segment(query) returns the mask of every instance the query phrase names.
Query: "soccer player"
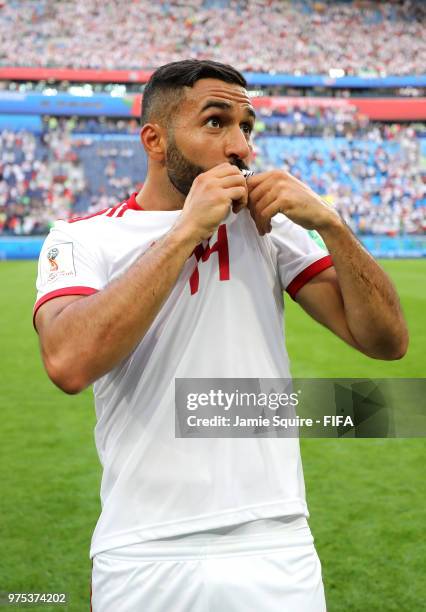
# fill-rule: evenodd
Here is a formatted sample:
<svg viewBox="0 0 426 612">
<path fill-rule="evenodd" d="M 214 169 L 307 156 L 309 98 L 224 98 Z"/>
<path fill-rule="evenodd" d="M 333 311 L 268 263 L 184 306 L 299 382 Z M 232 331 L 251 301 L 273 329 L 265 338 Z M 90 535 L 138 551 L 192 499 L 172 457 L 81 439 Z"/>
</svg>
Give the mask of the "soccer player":
<svg viewBox="0 0 426 612">
<path fill-rule="evenodd" d="M 284 289 L 306 312 L 354 348 L 376 359 L 398 359 L 407 351 L 407 331 L 395 290 L 385 274 L 336 214 L 309 187 L 287 173 L 276 169 L 246 178 L 241 171 L 249 167 L 254 114 L 243 76 L 230 66 L 210 61 L 185 60 L 160 67 L 152 76 L 144 92 L 141 139 L 150 163 L 144 187 L 123 203 L 84 219 L 55 223 L 40 254 L 35 320 L 45 367 L 52 381 L 67 393 L 77 393 L 94 382 L 97 421 L 95 439 L 103 471 L 101 490 L 102 511 L 91 543 L 93 607 L 94 612 L 248 612 L 321 612 L 326 609 L 320 566 L 309 527 L 298 439 L 268 438 L 176 438 L 174 432 L 174 384 L 176 378 L 288 378 L 290 374 L 282 327 Z M 327 254 L 308 235 L 307 229 L 317 229 L 329 250 Z"/>
</svg>

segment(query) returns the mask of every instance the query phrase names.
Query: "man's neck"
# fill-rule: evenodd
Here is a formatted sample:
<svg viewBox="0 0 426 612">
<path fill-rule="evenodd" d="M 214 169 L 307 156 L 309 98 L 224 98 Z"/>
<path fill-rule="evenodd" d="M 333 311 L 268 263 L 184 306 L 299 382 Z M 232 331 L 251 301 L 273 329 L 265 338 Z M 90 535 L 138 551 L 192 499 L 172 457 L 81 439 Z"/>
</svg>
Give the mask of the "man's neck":
<svg viewBox="0 0 426 612">
<path fill-rule="evenodd" d="M 142 188 L 136 196 L 136 202 L 145 210 L 156 210 L 161 211 L 182 210 L 185 200 L 185 196 L 178 191 L 166 178 L 160 177 L 155 181 L 149 173 Z"/>
</svg>

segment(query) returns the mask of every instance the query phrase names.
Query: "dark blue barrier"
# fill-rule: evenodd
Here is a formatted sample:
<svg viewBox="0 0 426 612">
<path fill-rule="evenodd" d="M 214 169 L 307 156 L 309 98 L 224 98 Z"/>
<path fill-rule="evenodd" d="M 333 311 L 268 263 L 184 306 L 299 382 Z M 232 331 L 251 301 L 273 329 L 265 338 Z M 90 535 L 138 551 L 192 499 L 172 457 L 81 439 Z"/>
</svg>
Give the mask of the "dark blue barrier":
<svg viewBox="0 0 426 612">
<path fill-rule="evenodd" d="M 315 87 L 346 88 L 360 88 L 364 89 L 379 88 L 426 87 L 426 74 L 420 75 L 395 76 L 383 77 L 363 77 L 347 76 L 335 78 L 325 75 L 308 75 L 298 76 L 286 74 L 275 74 L 246 72 L 244 75 L 250 85 L 265 86 L 278 86 Z"/>
<path fill-rule="evenodd" d="M 45 237 L 8 237 L 0 236 L 0 260 L 37 259 L 44 241 Z"/>
<path fill-rule="evenodd" d="M 17 115 L 9 114 L 7 115 L 0 115 L 0 130 L 19 131 L 23 130 L 39 134 L 43 131 L 43 128 L 41 116 L 37 115 L 31 115 L 21 114 Z"/>
<path fill-rule="evenodd" d="M 426 236 L 414 235 L 412 236 L 397 236 L 393 237 L 385 236 L 365 236 L 360 237 L 364 245 L 375 258 L 417 258 L 426 257 Z"/>
<path fill-rule="evenodd" d="M 374 257 L 379 258 L 419 258 L 426 257 L 426 236 L 414 235 L 416 236 L 399 236 L 395 237 L 381 236 L 364 236 L 360 237 L 362 242 Z M 0 236 L 0 260 L 37 259 L 45 237 L 10 237 Z"/>
<path fill-rule="evenodd" d="M 7 114 L 30 114 L 41 115 L 46 114 L 58 116 L 70 116 L 74 115 L 83 116 L 131 117 L 135 97 L 119 98 L 112 97 L 108 94 L 99 94 L 89 97 L 73 96 L 63 92 L 53 96 L 44 95 L 37 93 L 22 93 L 6 91 L 0 91 L 0 113 Z"/>
</svg>

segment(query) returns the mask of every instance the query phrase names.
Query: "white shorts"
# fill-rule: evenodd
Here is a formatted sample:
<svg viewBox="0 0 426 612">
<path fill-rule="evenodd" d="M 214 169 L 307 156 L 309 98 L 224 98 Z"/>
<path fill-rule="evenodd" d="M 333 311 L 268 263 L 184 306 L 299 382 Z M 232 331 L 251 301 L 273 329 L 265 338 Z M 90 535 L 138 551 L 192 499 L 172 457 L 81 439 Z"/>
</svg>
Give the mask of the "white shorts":
<svg viewBox="0 0 426 612">
<path fill-rule="evenodd" d="M 92 574 L 92 612 L 202 612 L 326 612 L 320 562 L 313 544 L 313 538 L 305 517 L 284 517 L 280 519 L 256 521 L 235 527 L 121 547 L 94 555 Z"/>
</svg>

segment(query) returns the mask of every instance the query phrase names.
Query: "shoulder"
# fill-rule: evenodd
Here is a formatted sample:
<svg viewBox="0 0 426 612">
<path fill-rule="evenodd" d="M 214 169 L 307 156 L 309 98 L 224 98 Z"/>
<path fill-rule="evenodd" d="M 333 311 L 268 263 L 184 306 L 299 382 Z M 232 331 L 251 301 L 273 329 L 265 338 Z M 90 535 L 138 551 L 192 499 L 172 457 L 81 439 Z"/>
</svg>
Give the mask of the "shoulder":
<svg viewBox="0 0 426 612">
<path fill-rule="evenodd" d="M 137 193 L 133 192 L 127 199 L 121 201 L 113 206 L 96 211 L 89 214 L 70 218 L 65 222 L 70 226 L 75 226 L 79 227 L 88 225 L 91 226 L 95 225 L 98 226 L 103 224 L 109 220 L 117 218 L 122 218 L 129 210 L 137 211 L 141 211 L 143 210 L 138 204 L 136 200 Z"/>
<path fill-rule="evenodd" d="M 50 231 L 48 238 L 53 239 L 67 238 L 74 242 L 83 242 L 89 245 L 101 244 L 112 238 L 114 233 L 119 229 L 125 228 L 126 224 L 117 224 L 114 220 L 123 218 L 126 212 L 132 210 L 143 210 L 136 204 L 136 192 L 127 199 L 120 202 L 115 205 L 84 215 L 72 217 L 66 220 L 62 219 L 55 221 Z"/>
</svg>

